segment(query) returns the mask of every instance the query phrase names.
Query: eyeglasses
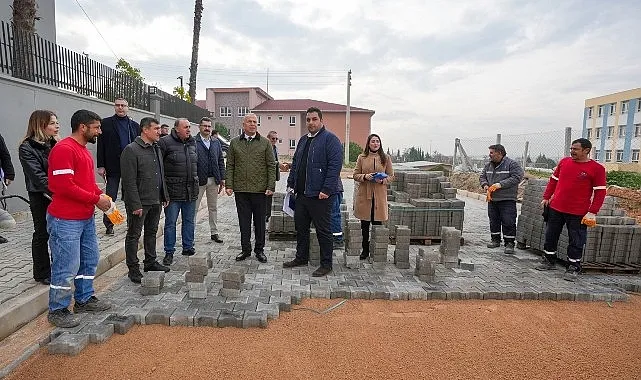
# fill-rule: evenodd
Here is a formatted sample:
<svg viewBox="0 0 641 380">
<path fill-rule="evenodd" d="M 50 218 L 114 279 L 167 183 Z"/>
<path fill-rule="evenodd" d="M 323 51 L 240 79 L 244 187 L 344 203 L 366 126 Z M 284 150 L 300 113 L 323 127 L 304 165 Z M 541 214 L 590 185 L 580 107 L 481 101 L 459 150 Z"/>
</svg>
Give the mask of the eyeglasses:
<svg viewBox="0 0 641 380">
<path fill-rule="evenodd" d="M 279 139 L 276 137 L 272 137 L 271 140 L 274 141 Z"/>
<path fill-rule="evenodd" d="M 115 104 L 115 107 L 128 107 L 128 105 L 126 104 Z"/>
</svg>

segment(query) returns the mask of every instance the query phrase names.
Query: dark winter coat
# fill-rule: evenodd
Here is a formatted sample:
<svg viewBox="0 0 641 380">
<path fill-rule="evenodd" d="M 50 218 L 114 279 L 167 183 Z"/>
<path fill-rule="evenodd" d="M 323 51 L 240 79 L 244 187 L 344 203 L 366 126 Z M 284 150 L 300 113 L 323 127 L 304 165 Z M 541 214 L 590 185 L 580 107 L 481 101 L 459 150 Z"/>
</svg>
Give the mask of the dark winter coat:
<svg viewBox="0 0 641 380">
<path fill-rule="evenodd" d="M 198 198 L 199 184 L 199 179 L 197 171 L 197 156 L 195 140 L 191 135 L 187 140 L 183 141 L 177 136 L 175 129 L 172 129 L 170 134 L 161 138 L 158 144 L 161 148 L 165 173 L 165 179 L 166 185 L 169 195 L 171 201 L 194 201 Z"/>
<path fill-rule="evenodd" d="M 97 167 L 104 167 L 107 176 L 120 176 L 120 157 L 122 150 L 120 140 L 120 136 L 118 132 L 118 116 L 113 116 L 102 119 L 101 124 L 101 134 L 97 140 Z M 128 117 L 128 141 L 133 142 L 136 137 L 140 135 L 140 127 L 138 123 Z"/>
<path fill-rule="evenodd" d="M 227 154 L 226 179 L 225 187 L 236 192 L 263 193 L 267 190 L 275 191 L 276 170 L 274 157 L 271 143 L 264 137 L 257 133 L 250 143 L 243 134 L 231 140 L 229 150 Z"/>
<path fill-rule="evenodd" d="M 199 181 L 199 185 L 203 186 L 207 184 L 208 177 L 214 177 L 216 184 L 220 184 L 225 177 L 225 165 L 223 155 L 222 142 L 217 138 L 210 138 L 210 148 L 206 147 L 200 134 L 195 137 L 198 162 L 197 168 Z"/>
<path fill-rule="evenodd" d="M 524 172 L 520 165 L 515 161 L 505 156 L 501 162 L 495 166 L 491 161 L 487 164 L 480 175 L 480 183 L 481 187 L 486 185 L 490 186 L 496 183 L 500 183 L 501 187 L 492 193 L 492 201 L 517 200 L 518 186 L 524 175 Z"/>
<path fill-rule="evenodd" d="M 169 200 L 169 196 L 164 177 L 164 169 L 162 161 L 162 154 L 157 143 L 149 144 L 145 143 L 141 137 L 138 137 L 124 149 L 121 155 L 121 175 L 123 199 L 127 208 L 133 211 L 141 209 L 145 206 L 156 205 Z"/>
<path fill-rule="evenodd" d="M 0 134 L 0 167 L 4 173 L 4 178 L 14 181 L 15 177 L 15 171 L 11 160 L 11 156 L 3 138 Z"/>
<path fill-rule="evenodd" d="M 51 194 L 48 188 L 48 157 L 51 150 L 57 141 L 52 138 L 47 143 L 41 143 L 29 138 L 20 145 L 18 150 L 19 154 L 19 159 L 22 166 L 25 179 L 26 191 L 31 192 L 44 193 L 50 196 Z"/>
</svg>

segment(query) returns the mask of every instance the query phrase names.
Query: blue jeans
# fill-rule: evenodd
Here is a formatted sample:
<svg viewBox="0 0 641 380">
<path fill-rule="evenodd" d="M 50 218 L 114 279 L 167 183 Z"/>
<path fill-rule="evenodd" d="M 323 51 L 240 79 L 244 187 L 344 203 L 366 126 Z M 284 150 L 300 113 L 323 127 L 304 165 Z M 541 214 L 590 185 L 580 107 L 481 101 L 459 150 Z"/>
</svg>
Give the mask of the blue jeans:
<svg viewBox="0 0 641 380">
<path fill-rule="evenodd" d="M 333 200 L 331 214 L 330 228 L 333 236 L 334 241 L 343 241 L 342 225 L 341 220 L 340 206 L 342 202 L 343 197 L 343 193 L 339 191 L 336 195 Z"/>
<path fill-rule="evenodd" d="M 181 213 L 181 217 L 182 223 L 181 227 L 182 245 L 183 250 L 192 249 L 194 245 L 195 223 L 194 225 L 196 205 L 196 200 L 192 201 L 170 201 L 168 206 L 164 210 L 165 215 L 164 236 L 164 248 L 165 254 L 172 254 L 175 252 L 176 236 L 176 224 L 179 212 Z"/>
<path fill-rule="evenodd" d="M 74 295 L 76 302 L 86 303 L 94 293 L 93 282 L 99 259 L 99 250 L 94 218 L 83 220 L 67 220 L 53 217 L 48 212 L 46 216 L 52 260 L 51 281 L 49 295 L 49 310 L 53 311 L 70 307 L 72 292 L 72 280 L 75 288 Z"/>
</svg>

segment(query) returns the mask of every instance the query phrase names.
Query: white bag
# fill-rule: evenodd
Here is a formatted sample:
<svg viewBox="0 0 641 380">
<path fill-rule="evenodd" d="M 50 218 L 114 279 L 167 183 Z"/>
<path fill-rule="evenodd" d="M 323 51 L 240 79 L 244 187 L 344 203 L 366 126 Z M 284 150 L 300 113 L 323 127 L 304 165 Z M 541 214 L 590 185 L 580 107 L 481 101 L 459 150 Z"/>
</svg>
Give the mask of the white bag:
<svg viewBox="0 0 641 380">
<path fill-rule="evenodd" d="M 292 217 L 294 217 L 295 207 L 295 197 L 293 193 L 288 191 L 285 195 L 283 202 L 283 204 L 282 211 L 286 214 Z"/>
</svg>

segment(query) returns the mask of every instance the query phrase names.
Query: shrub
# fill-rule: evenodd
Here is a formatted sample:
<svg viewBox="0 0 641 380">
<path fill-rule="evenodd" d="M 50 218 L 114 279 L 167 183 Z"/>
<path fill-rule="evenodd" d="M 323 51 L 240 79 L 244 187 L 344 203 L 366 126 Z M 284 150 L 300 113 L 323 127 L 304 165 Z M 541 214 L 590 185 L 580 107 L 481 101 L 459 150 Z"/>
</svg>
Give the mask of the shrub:
<svg viewBox="0 0 641 380">
<path fill-rule="evenodd" d="M 624 171 L 611 171 L 607 173 L 607 185 L 614 185 L 628 188 L 637 189 L 641 189 L 641 173 L 630 172 Z"/>
</svg>

